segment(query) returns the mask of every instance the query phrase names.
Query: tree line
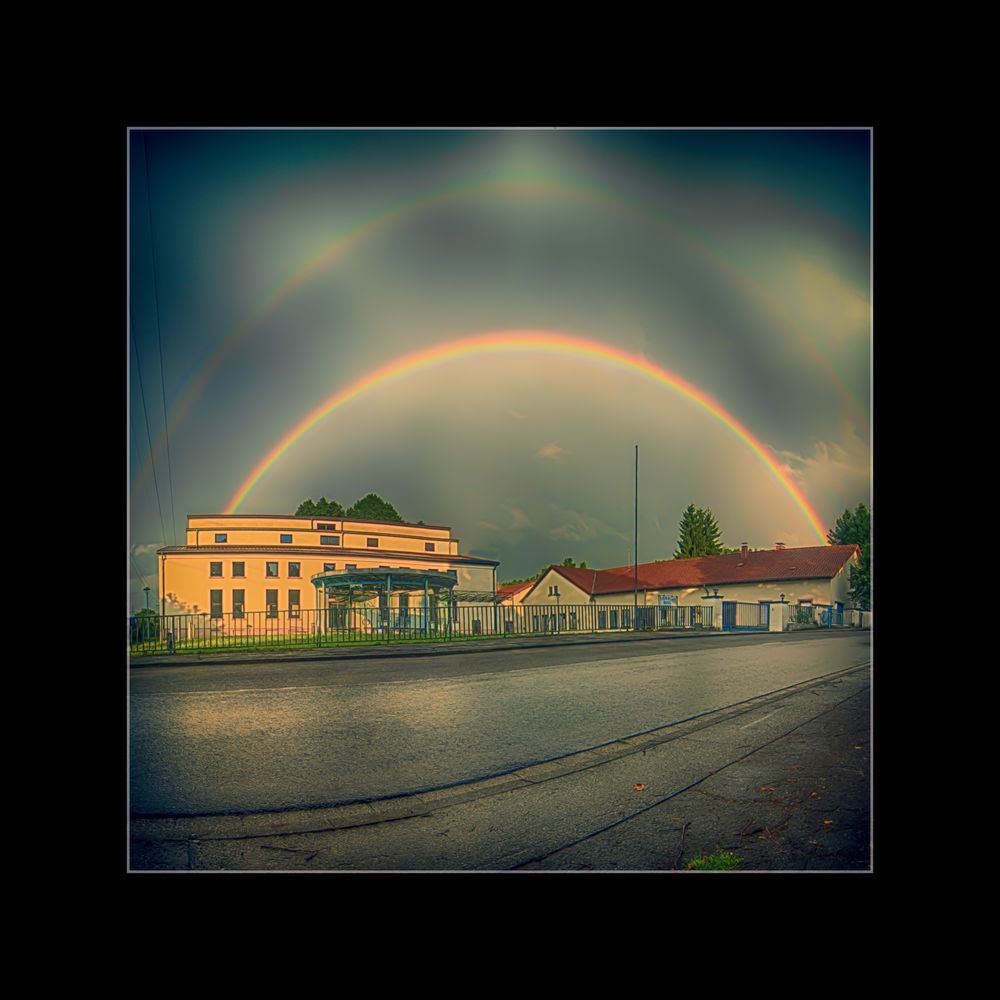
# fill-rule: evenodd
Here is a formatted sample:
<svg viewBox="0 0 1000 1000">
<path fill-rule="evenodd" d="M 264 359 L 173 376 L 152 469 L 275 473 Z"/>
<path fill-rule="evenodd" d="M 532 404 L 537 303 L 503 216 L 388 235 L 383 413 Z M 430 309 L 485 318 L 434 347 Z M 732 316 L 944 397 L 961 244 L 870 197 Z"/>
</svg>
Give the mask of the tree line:
<svg viewBox="0 0 1000 1000">
<path fill-rule="evenodd" d="M 399 522 L 405 521 L 393 505 L 374 493 L 370 493 L 345 510 L 339 502 L 321 497 L 319 501 L 313 501 L 310 497 L 300 503 L 295 512 L 295 516 L 315 516 L 344 517 Z"/>
</svg>

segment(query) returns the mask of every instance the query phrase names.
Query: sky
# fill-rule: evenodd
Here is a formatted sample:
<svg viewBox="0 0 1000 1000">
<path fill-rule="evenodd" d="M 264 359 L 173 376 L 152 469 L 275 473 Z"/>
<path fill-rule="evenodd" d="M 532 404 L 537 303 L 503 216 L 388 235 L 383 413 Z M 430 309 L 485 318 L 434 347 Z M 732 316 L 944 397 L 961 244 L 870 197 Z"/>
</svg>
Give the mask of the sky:
<svg viewBox="0 0 1000 1000">
<path fill-rule="evenodd" d="M 867 129 L 705 130 L 128 130 L 129 599 L 132 609 L 156 601 L 156 548 L 182 543 L 188 513 L 292 513 L 305 497 L 337 499 L 345 507 L 372 491 L 390 501 L 406 520 L 451 526 L 462 553 L 500 560 L 498 580 L 521 578 L 567 556 L 602 569 L 632 560 L 636 444 L 639 448 L 639 562 L 671 558 L 687 505 L 711 508 L 728 546 L 812 545 L 846 508 L 870 502 L 871 212 L 870 133 Z"/>
</svg>

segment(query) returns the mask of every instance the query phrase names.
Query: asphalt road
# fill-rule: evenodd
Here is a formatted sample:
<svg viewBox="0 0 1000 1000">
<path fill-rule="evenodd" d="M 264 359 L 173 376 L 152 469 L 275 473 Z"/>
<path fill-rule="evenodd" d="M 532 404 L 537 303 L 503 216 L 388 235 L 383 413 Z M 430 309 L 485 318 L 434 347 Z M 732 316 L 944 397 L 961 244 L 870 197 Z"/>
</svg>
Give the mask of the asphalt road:
<svg viewBox="0 0 1000 1000">
<path fill-rule="evenodd" d="M 511 770 L 638 733 L 869 661 L 869 633 L 843 632 L 707 638 L 479 652 L 449 656 L 140 668 L 130 672 L 130 806 L 136 816 L 184 816 L 317 808 L 449 785 Z"/>
</svg>

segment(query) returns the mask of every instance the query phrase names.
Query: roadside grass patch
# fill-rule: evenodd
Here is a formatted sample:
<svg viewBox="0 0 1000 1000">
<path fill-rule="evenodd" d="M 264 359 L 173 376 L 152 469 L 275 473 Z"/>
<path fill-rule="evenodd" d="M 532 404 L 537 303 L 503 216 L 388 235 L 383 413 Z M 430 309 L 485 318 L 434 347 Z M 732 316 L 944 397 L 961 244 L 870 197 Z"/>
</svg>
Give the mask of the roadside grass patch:
<svg viewBox="0 0 1000 1000">
<path fill-rule="evenodd" d="M 742 859 L 732 852 L 718 851 L 695 859 L 688 863 L 687 868 L 691 870 L 702 871 L 730 871 L 738 869 L 742 864 Z"/>
</svg>

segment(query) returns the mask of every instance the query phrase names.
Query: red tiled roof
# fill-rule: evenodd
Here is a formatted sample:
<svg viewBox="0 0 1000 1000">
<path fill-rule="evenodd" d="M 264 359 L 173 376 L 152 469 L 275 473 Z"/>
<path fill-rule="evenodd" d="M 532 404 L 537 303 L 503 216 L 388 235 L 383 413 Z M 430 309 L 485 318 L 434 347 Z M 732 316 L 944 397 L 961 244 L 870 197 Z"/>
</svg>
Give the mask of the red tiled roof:
<svg viewBox="0 0 1000 1000">
<path fill-rule="evenodd" d="M 737 553 L 720 556 L 657 561 L 638 565 L 638 588 L 655 589 L 816 578 L 831 578 L 839 572 L 857 549 L 856 545 L 833 545 L 753 551 L 749 551 L 745 560 Z M 582 569 L 575 567 L 552 566 L 552 568 L 586 593 L 593 595 L 627 592 L 633 589 L 633 568 L 629 566 L 604 570 Z"/>
<path fill-rule="evenodd" d="M 520 583 L 506 584 L 502 585 L 497 588 L 497 597 L 501 601 L 515 596 L 520 593 L 534 586 L 535 581 L 528 581 Z"/>
</svg>

